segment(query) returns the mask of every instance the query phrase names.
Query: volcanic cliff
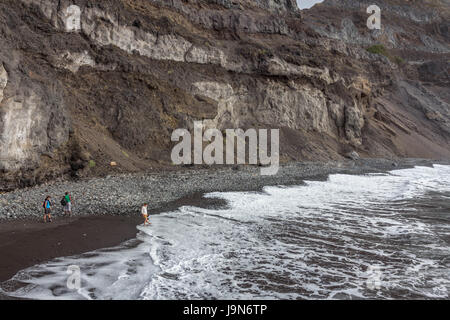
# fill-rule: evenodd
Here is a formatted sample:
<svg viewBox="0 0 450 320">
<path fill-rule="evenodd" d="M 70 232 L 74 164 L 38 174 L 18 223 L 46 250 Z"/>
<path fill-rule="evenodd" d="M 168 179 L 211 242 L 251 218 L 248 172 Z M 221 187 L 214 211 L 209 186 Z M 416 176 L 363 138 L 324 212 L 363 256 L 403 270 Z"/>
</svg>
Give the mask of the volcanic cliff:
<svg viewBox="0 0 450 320">
<path fill-rule="evenodd" d="M 309 10 L 299 10 L 294 0 L 0 0 L 0 191 L 29 186 L 60 177 L 84 177 L 120 172 L 135 172 L 170 166 L 171 134 L 175 128 L 192 128 L 193 120 L 204 120 L 220 129 L 233 128 L 280 128 L 281 161 L 342 159 L 353 149 L 364 157 L 399 157 L 450 158 L 450 80 L 449 76 L 450 38 L 450 0 L 326 0 Z M 365 23 L 370 15 L 366 10 L 373 3 L 381 8 L 381 30 L 370 30 Z"/>
</svg>

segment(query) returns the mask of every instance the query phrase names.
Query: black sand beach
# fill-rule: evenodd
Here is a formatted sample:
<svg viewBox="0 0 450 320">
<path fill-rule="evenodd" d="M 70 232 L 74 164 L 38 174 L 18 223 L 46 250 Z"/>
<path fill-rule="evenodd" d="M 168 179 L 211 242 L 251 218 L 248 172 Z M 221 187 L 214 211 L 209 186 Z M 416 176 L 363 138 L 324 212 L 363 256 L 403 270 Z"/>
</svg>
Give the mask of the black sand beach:
<svg viewBox="0 0 450 320">
<path fill-rule="evenodd" d="M 111 188 L 120 188 L 126 194 L 124 183 L 119 184 L 113 179 L 133 180 L 136 185 L 141 185 L 143 192 L 129 190 L 134 196 L 140 195 L 141 199 L 134 201 L 133 206 L 120 208 L 120 199 L 114 203 L 104 203 L 99 197 L 89 211 L 84 209 L 82 204 L 77 208 L 73 217 L 67 218 L 57 214 L 54 218 L 54 222 L 43 224 L 40 210 L 30 213 L 25 209 L 22 215 L 14 219 L 0 219 L 0 282 L 4 282 L 14 276 L 20 270 L 57 257 L 73 255 L 117 245 L 136 236 L 137 231 L 136 226 L 143 222 L 138 210 L 141 202 L 150 201 L 149 215 L 172 210 L 184 205 L 191 205 L 203 207 L 220 206 L 227 205 L 222 201 L 201 198 L 204 192 L 227 191 L 259 190 L 266 185 L 280 185 L 301 184 L 303 180 L 319 180 L 326 179 L 329 173 L 361 174 L 371 172 L 382 172 L 417 165 L 429 166 L 443 161 L 431 160 L 405 159 L 401 161 L 381 160 L 369 160 L 351 161 L 334 165 L 317 163 L 301 163 L 284 165 L 277 176 L 258 176 L 258 167 L 241 169 L 193 170 L 182 171 L 168 175 L 151 175 L 151 182 L 146 186 L 146 176 L 123 176 L 104 178 L 101 183 L 110 184 Z M 89 199 L 87 195 L 89 191 L 95 195 L 98 189 L 87 189 L 86 185 L 93 182 L 74 182 L 66 181 L 13 192 L 0 195 L 0 201 L 11 203 L 14 198 L 32 200 L 35 195 L 54 189 L 65 190 L 83 189 L 85 199 Z M 101 210 L 109 204 L 112 212 L 100 214 Z M 24 203 L 24 208 L 30 208 L 33 203 Z M 1 209 L 4 213 L 8 208 L 2 205 Z M 104 201 L 109 201 L 111 194 L 108 194 Z M 81 199 L 75 194 L 74 199 Z M 84 206 L 90 204 L 85 200 Z"/>
</svg>

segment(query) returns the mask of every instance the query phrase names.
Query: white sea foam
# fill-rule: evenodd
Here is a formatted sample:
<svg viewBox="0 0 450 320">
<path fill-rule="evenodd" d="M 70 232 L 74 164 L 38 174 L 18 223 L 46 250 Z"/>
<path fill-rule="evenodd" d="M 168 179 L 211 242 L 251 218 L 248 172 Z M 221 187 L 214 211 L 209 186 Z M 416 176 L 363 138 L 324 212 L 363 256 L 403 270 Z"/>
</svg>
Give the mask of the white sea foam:
<svg viewBox="0 0 450 320">
<path fill-rule="evenodd" d="M 138 241 L 131 241 L 115 248 L 100 250 L 82 255 L 59 259 L 21 271 L 12 279 L 26 285 L 20 289 L 6 292 L 11 296 L 33 298 L 90 299 L 256 299 L 273 298 L 277 299 L 320 298 L 328 299 L 353 298 L 448 298 L 450 289 L 449 258 L 450 212 L 445 212 L 450 206 L 442 208 L 431 203 L 426 210 L 422 208 L 431 194 L 438 194 L 437 199 L 446 199 L 450 192 L 450 166 L 436 165 L 432 168 L 421 167 L 393 171 L 389 174 L 349 175 L 331 175 L 327 181 L 308 181 L 302 186 L 284 187 L 265 187 L 263 192 L 247 192 L 211 193 L 204 196 L 226 199 L 229 205 L 223 209 L 206 209 L 185 206 L 173 211 L 150 217 L 153 224 L 149 227 L 139 226 Z M 68 265 L 79 265 L 82 272 L 82 289 L 75 291 L 65 288 Z M 376 289 L 367 285 L 375 275 Z"/>
</svg>

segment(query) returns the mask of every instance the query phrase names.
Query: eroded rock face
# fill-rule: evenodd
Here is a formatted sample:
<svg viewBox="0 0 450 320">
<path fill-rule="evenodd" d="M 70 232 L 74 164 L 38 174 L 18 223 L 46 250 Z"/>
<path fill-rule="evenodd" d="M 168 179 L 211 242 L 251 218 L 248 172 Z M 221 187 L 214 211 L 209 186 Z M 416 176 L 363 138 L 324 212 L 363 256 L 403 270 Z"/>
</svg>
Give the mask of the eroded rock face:
<svg viewBox="0 0 450 320">
<path fill-rule="evenodd" d="M 64 68 L 71 71 L 71 72 L 75 73 L 83 66 L 96 67 L 96 63 L 87 51 L 81 52 L 72 52 L 66 51 L 59 56 L 55 58 L 54 66 L 61 68 Z"/>
<path fill-rule="evenodd" d="M 38 130 L 42 132 L 42 119 L 38 105 L 40 104 L 39 99 L 33 91 L 27 97 L 21 96 L 16 96 L 4 102 L 3 107 L 5 111 L 2 116 L 2 130 L 1 134 L 2 148 L 0 152 L 1 164 L 2 168 L 9 170 L 20 169 L 26 162 L 33 161 L 37 161 L 38 154 L 32 151 L 35 143 L 38 147 L 42 144 L 47 145 L 47 136 L 33 131 Z"/>
<path fill-rule="evenodd" d="M 163 35 L 159 36 L 151 33 L 138 31 L 136 28 L 123 26 L 118 24 L 114 17 L 104 12 L 97 9 L 91 9 L 84 12 L 86 18 L 83 22 L 83 32 L 96 42 L 103 46 L 114 45 L 130 53 L 135 51 L 144 56 L 160 60 L 184 61 L 185 55 L 192 44 L 181 37 L 173 35 Z"/>
<path fill-rule="evenodd" d="M 352 144 L 359 146 L 362 142 L 362 136 L 361 132 L 364 125 L 364 121 L 363 114 L 356 103 L 352 105 L 345 105 L 344 109 L 345 119 L 345 132 L 346 136 Z"/>
<path fill-rule="evenodd" d="M 288 128 L 307 131 L 316 131 L 322 133 L 330 133 L 331 125 L 325 96 L 321 91 L 310 87 L 295 87 L 283 85 L 275 81 L 257 82 L 256 87 L 250 87 L 242 88 L 236 93 L 229 84 L 214 82 L 204 82 L 194 83 L 192 89 L 194 93 L 204 95 L 216 101 L 218 106 L 216 117 L 206 122 L 206 127 L 215 127 L 219 129 L 236 128 L 250 124 L 277 124 Z"/>
<path fill-rule="evenodd" d="M 60 175 L 87 176 L 117 172 L 148 170 L 155 166 L 170 165 L 171 133 L 176 128 L 191 128 L 194 121 L 203 120 L 206 126 L 226 129 L 258 127 L 281 128 L 282 158 L 290 160 L 315 160 L 344 159 L 352 149 L 362 157 L 450 157 L 450 119 L 448 85 L 448 13 L 442 5 L 445 1 L 428 2 L 397 0 L 378 2 L 383 11 L 382 30 L 369 31 L 366 25 L 368 1 L 346 1 L 328 0 L 310 10 L 298 12 L 295 0 L 109 0 L 107 5 L 99 1 L 4 0 L 0 4 L 0 19 L 5 22 L 0 28 L 0 111 L 0 165 L 4 180 L 8 180 L 8 188 L 19 185 L 18 180 L 31 180 L 27 185 Z M 369 52 L 368 47 L 381 43 L 384 47 L 382 54 Z M 44 172 L 55 172 L 46 179 Z M 88 167 L 90 159 L 97 165 Z"/>
<path fill-rule="evenodd" d="M 190 2 L 193 4 L 200 4 L 204 2 L 211 4 L 215 4 L 220 5 L 227 9 L 241 9 L 245 6 L 255 6 L 264 9 L 272 11 L 285 11 L 298 10 L 298 8 L 296 0 L 208 0 L 204 1 L 198 0 L 191 0 Z M 162 0 L 148 0 L 152 2 L 165 5 L 177 8 L 178 9 L 184 9 L 183 0 L 172 0 L 168 1 Z"/>
<path fill-rule="evenodd" d="M 9 171 L 14 171 L 26 168 L 34 168 L 38 163 L 42 154 L 51 154 L 54 149 L 58 147 L 63 143 L 67 141 L 69 129 L 68 122 L 64 113 L 63 101 L 57 92 L 45 92 L 45 88 L 40 88 L 33 84 L 28 84 L 26 88 L 24 82 L 21 82 L 22 88 L 16 88 L 13 95 L 3 100 L 0 116 L 0 140 L 2 148 L 0 150 L 0 168 Z M 50 100 L 46 100 L 47 93 L 53 95 Z"/>
<path fill-rule="evenodd" d="M 256 1 L 250 0 L 246 0 L 248 1 L 241 1 L 243 2 L 252 3 L 253 5 L 257 5 L 262 8 L 274 11 L 293 11 L 298 10 L 298 8 L 296 0 L 254 0 Z"/>
<path fill-rule="evenodd" d="M 258 106 L 256 114 L 258 122 L 263 123 L 278 123 L 282 126 L 294 129 L 308 131 L 315 131 L 321 133 L 330 133 L 330 127 L 329 118 L 325 95 L 319 90 L 309 86 L 286 86 L 269 80 L 269 83 L 258 86 L 263 99 L 262 103 Z"/>
<path fill-rule="evenodd" d="M 444 37 L 428 34 L 425 30 L 417 33 L 417 27 L 422 28 L 432 27 L 438 30 L 448 30 L 448 18 L 450 14 L 450 6 L 447 0 L 428 1 L 416 0 L 411 1 L 403 0 L 392 1 L 388 0 L 377 1 L 376 5 L 380 7 L 382 16 L 381 30 L 376 30 L 369 32 L 365 25 L 368 15 L 366 11 L 369 6 L 375 4 L 371 0 L 326 0 L 321 4 L 313 9 L 313 14 L 320 16 L 320 12 L 326 11 L 330 12 L 337 9 L 350 11 L 354 16 L 358 16 L 357 21 L 350 15 L 340 18 L 339 15 L 334 23 L 328 23 L 322 20 L 318 20 L 315 30 L 324 36 L 354 44 L 369 46 L 376 42 L 382 42 L 391 48 L 437 53 L 450 53 L 450 46 L 444 32 Z M 399 23 L 391 23 L 396 20 Z"/>
<path fill-rule="evenodd" d="M 225 129 L 231 127 L 239 127 L 239 117 L 235 108 L 237 108 L 239 103 L 239 96 L 234 91 L 230 84 L 209 81 L 211 82 L 199 82 L 193 83 L 191 90 L 194 94 L 199 94 L 210 98 L 217 102 L 217 116 L 213 119 L 205 119 L 204 124 L 206 128 L 212 128 Z"/>
<path fill-rule="evenodd" d="M 6 189 L 17 186 L 31 186 L 41 179 L 41 174 L 36 171 L 42 164 L 42 157 L 54 158 L 54 152 L 68 141 L 70 126 L 67 112 L 62 94 L 62 88 L 57 80 L 41 70 L 32 68 L 34 61 L 26 58 L 19 52 L 12 50 L 5 50 L 0 52 L 0 169 L 1 181 L 0 190 Z M 49 168 L 47 174 L 51 173 L 52 168 Z"/>
</svg>

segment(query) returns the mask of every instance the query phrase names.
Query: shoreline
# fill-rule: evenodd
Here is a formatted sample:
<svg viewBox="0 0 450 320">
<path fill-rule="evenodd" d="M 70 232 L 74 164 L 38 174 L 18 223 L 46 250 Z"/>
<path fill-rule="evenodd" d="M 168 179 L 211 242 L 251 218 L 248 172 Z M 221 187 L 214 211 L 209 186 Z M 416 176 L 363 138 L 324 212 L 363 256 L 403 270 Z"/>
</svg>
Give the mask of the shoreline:
<svg viewBox="0 0 450 320">
<path fill-rule="evenodd" d="M 137 226 L 144 222 L 140 215 L 117 216 L 103 216 L 96 215 L 92 216 L 56 217 L 51 224 L 40 221 L 31 221 L 27 222 L 22 220 L 6 221 L 0 222 L 0 254 L 2 258 L 0 262 L 0 284 L 10 279 L 19 271 L 31 266 L 64 256 L 70 256 L 118 245 L 128 240 L 135 239 L 138 232 Z M 167 204 L 165 208 L 160 208 L 149 214 L 154 215 L 165 211 L 171 211 L 186 205 L 212 208 L 216 208 L 226 205 L 226 202 L 220 199 L 204 199 L 202 194 L 195 194 L 182 198 Z"/>
<path fill-rule="evenodd" d="M 130 181 L 142 186 L 138 196 L 133 200 L 138 205 L 129 205 L 129 200 L 121 207 L 106 214 L 102 212 L 105 204 L 99 201 L 91 212 L 79 208 L 71 218 L 54 216 L 54 222 L 43 224 L 41 214 L 24 214 L 14 219 L 0 219 L 0 283 L 10 280 L 18 271 L 58 257 L 74 255 L 114 246 L 136 237 L 139 230 L 135 227 L 143 222 L 139 212 L 141 202 L 149 201 L 149 216 L 163 212 L 172 211 L 184 205 L 219 208 L 227 204 L 223 200 L 202 198 L 204 194 L 210 192 L 243 191 L 261 191 L 264 186 L 275 185 L 300 185 L 305 180 L 324 180 L 331 174 L 364 174 L 372 172 L 384 172 L 417 166 L 430 166 L 434 164 L 450 164 L 449 161 L 414 159 L 403 159 L 394 163 L 392 160 L 366 159 L 367 160 L 350 161 L 333 165 L 329 163 L 298 163 L 282 165 L 279 176 L 259 176 L 254 174 L 259 171 L 259 167 L 200 170 L 194 169 L 169 174 L 147 175 L 126 175 L 95 179 L 94 182 L 103 187 L 117 188 L 117 183 L 126 190 Z M 16 197 L 21 200 L 27 195 L 30 200 L 45 191 L 68 188 L 68 183 L 80 187 L 94 183 L 90 181 L 58 183 L 0 194 L 0 206 L 2 200 Z M 108 203 L 113 209 L 122 199 Z M 147 200 L 148 194 L 154 194 L 153 201 Z M 104 201 L 108 201 L 112 195 L 108 195 Z M 77 197 L 74 197 L 75 207 L 77 206 Z M 0 296 L 0 300 L 9 298 Z M 99 199 L 93 195 L 93 199 Z"/>
<path fill-rule="evenodd" d="M 139 214 L 142 203 L 147 202 L 149 211 L 157 211 L 165 207 L 170 203 L 192 195 L 212 192 L 253 191 L 261 190 L 264 186 L 281 185 L 292 185 L 300 183 L 304 180 L 326 179 L 329 174 L 364 174 L 372 172 L 384 172 L 421 165 L 429 166 L 433 164 L 450 164 L 450 160 L 408 159 L 389 160 L 385 159 L 363 159 L 354 161 L 304 162 L 294 162 L 281 165 L 278 174 L 271 176 L 260 176 L 260 166 L 240 166 L 201 168 L 181 168 L 175 171 L 170 171 L 129 174 L 125 174 L 74 181 L 59 181 L 23 189 L 16 190 L 0 194 L 0 223 L 4 221 L 19 220 L 23 218 L 36 220 L 42 219 L 43 213 L 42 204 L 47 194 L 51 196 L 54 203 L 52 215 L 62 214 L 62 208 L 59 202 L 66 191 L 70 192 L 72 200 L 73 214 L 77 216 L 109 215 L 121 215 L 125 216 Z"/>
</svg>

